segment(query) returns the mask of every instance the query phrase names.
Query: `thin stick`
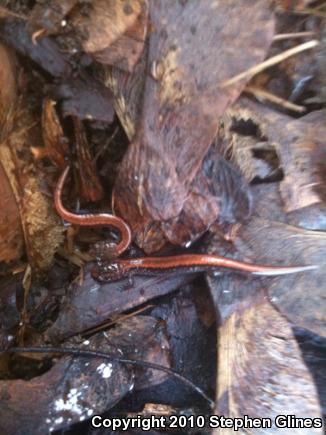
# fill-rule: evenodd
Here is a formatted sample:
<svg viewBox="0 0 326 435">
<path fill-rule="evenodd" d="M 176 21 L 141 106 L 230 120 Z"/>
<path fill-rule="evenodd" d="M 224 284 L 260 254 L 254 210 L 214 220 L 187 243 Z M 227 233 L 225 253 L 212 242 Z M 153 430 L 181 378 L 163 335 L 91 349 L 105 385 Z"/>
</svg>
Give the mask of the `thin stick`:
<svg viewBox="0 0 326 435">
<path fill-rule="evenodd" d="M 298 105 L 293 103 L 267 91 L 258 87 L 252 86 L 247 86 L 244 91 L 253 95 L 259 100 L 266 100 L 276 104 L 288 110 L 294 111 L 300 113 L 302 113 L 306 111 L 306 107 Z"/>
<path fill-rule="evenodd" d="M 318 40 L 312 40 L 296 46 L 270 58 L 259 64 L 254 66 L 230 79 L 222 83 L 220 87 L 226 87 L 231 85 L 245 78 L 251 78 L 255 75 L 272 66 L 277 64 L 290 57 L 306 50 L 316 47 L 320 44 Z"/>
<path fill-rule="evenodd" d="M 23 20 L 27 20 L 27 16 L 20 14 L 18 14 L 4 7 L 0 6 L 0 15 L 1 19 L 3 17 L 5 18 L 9 16 L 15 17 Z"/>
<path fill-rule="evenodd" d="M 5 350 L 0 350 L 0 352 L 21 353 L 53 353 L 76 356 L 79 357 L 102 358 L 110 361 L 128 365 L 156 370 L 164 372 L 180 381 L 198 393 L 210 406 L 213 410 L 215 403 L 203 390 L 188 379 L 181 375 L 176 371 L 161 365 L 144 361 L 136 360 L 127 358 L 113 357 L 106 353 L 88 350 L 81 350 L 77 348 L 43 347 L 15 347 Z"/>
<path fill-rule="evenodd" d="M 311 37 L 316 36 L 316 33 L 312 31 L 308 31 L 304 32 L 288 33 L 278 34 L 273 37 L 273 41 L 277 41 L 291 39 L 302 38 L 307 37 Z"/>
<path fill-rule="evenodd" d="M 313 15 L 318 17 L 325 18 L 326 16 L 326 11 L 325 13 L 322 9 L 321 11 L 322 7 L 325 7 L 325 4 L 323 4 L 318 7 L 314 8 L 307 8 L 300 10 L 296 9 L 289 12 L 291 12 L 296 14 Z"/>
<path fill-rule="evenodd" d="M 150 308 L 154 307 L 154 305 L 148 305 L 146 306 L 141 308 L 128 314 L 120 316 L 114 320 L 107 321 L 96 327 L 87 330 L 81 335 L 86 336 L 93 335 L 94 333 L 99 332 L 115 324 L 123 322 L 129 318 L 131 318 L 141 313 Z"/>
</svg>

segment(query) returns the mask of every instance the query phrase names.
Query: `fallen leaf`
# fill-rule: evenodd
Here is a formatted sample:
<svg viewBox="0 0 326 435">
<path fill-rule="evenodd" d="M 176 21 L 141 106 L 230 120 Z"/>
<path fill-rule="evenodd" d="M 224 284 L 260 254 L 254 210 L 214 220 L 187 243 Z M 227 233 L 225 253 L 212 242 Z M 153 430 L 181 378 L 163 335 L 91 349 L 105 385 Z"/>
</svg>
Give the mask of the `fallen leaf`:
<svg viewBox="0 0 326 435">
<path fill-rule="evenodd" d="M 47 337 L 54 342 L 60 341 L 66 338 L 96 326 L 107 320 L 110 316 L 118 314 L 143 304 L 156 297 L 164 295 L 173 291 L 183 284 L 188 282 L 194 277 L 190 274 L 175 276 L 147 277 L 135 276 L 132 285 L 127 279 L 116 282 L 100 283 L 94 280 L 90 275 L 90 267 L 86 267 L 83 284 L 73 283 L 69 289 L 66 296 L 63 301 L 57 320 L 46 332 Z"/>
<path fill-rule="evenodd" d="M 249 217 L 251 210 L 251 195 L 247 184 L 238 169 L 224 159 L 219 153 L 216 147 L 212 147 L 204 159 L 201 169 L 196 176 L 190 188 L 189 195 L 185 202 L 182 210 L 178 217 L 162 223 L 162 227 L 165 237 L 172 243 L 178 245 L 188 246 L 201 236 L 210 226 L 216 220 L 219 224 L 236 222 L 240 222 Z"/>
<path fill-rule="evenodd" d="M 28 18 L 28 28 L 33 36 L 36 32 L 42 30 L 46 31 L 46 34 L 56 34 L 63 30 L 66 24 L 65 18 L 73 8 L 77 3 L 78 5 L 78 0 L 45 0 L 47 1 L 37 2 L 33 8 Z"/>
<path fill-rule="evenodd" d="M 17 98 L 17 90 L 16 75 L 17 77 L 16 59 L 12 50 L 0 42 L 0 60 L 1 64 L 0 77 L 0 126 L 3 128 L 7 121 L 7 117 L 11 109 L 13 108 Z"/>
<path fill-rule="evenodd" d="M 209 4 L 204 2 L 195 3 L 191 2 L 155 1 L 150 4 L 150 17 L 152 28 L 149 38 L 148 68 L 152 75 L 146 79 L 142 111 L 134 141 L 129 147 L 121 166 L 115 188 L 117 211 L 130 223 L 135 235 L 153 220 L 166 220 L 178 216 L 189 193 L 189 187 L 199 169 L 217 130 L 219 117 L 225 110 L 240 94 L 245 84 L 241 81 L 232 87 L 218 87 L 222 82 L 263 59 L 271 41 L 273 33 L 273 19 L 268 1 L 251 1 L 245 5 L 235 1 Z M 237 45 L 235 50 L 234 41 L 235 31 Z M 229 52 L 232 43 L 232 56 Z M 247 22 L 251 23 L 249 32 Z"/>
<path fill-rule="evenodd" d="M 115 15 L 112 25 L 108 24 L 106 28 L 112 30 L 118 21 L 123 21 L 127 18 L 127 27 L 113 42 L 107 41 L 108 46 L 97 51 L 95 47 L 88 50 L 91 38 L 84 44 L 85 51 L 91 54 L 94 59 L 102 64 L 111 65 L 116 68 L 124 70 L 128 72 L 133 72 L 135 66 L 143 50 L 147 31 L 148 9 L 147 0 L 137 0 L 139 1 L 128 2 L 126 1 L 122 9 L 127 10 L 130 15 L 136 12 L 133 9 L 136 5 L 137 13 L 140 6 L 140 8 L 135 20 L 131 25 L 125 11 L 122 16 L 121 12 Z M 102 16 L 100 8 L 95 17 L 91 17 L 87 27 L 91 26 L 94 30 L 97 26 L 98 17 Z M 109 11 L 108 6 L 108 2 L 103 2 L 105 8 Z M 115 9 L 117 4 L 121 8 L 120 2 L 114 1 Z M 99 27 L 103 30 L 104 27 Z"/>
<path fill-rule="evenodd" d="M 67 428 L 72 424 L 89 419 L 92 415 L 101 413 L 109 409 L 118 401 L 129 392 L 133 385 L 133 370 L 114 362 L 109 362 L 100 358 L 83 358 L 63 357 L 47 372 L 30 380 L 0 380 L 0 430 L 8 435 L 27 434 L 42 434 L 63 428 Z M 90 340 L 90 346 L 100 346 L 103 350 L 108 348 L 105 336 L 94 336 Z M 119 352 L 111 347 L 110 352 L 112 356 L 118 356 Z"/>
<path fill-rule="evenodd" d="M 275 426 L 275 418 L 280 415 L 294 415 L 301 418 L 321 418 L 321 411 L 316 390 L 311 374 L 303 362 L 301 353 L 290 326 L 282 316 L 263 298 L 258 299 L 250 307 L 239 305 L 232 315 L 225 320 L 219 330 L 218 349 L 217 402 L 215 414 L 236 418 L 246 416 L 272 419 L 273 425 L 272 429 L 246 429 L 246 433 L 251 434 L 275 433 L 279 433 L 280 429 Z M 318 428 L 298 429 L 292 428 L 290 433 L 303 435 L 322 434 L 323 430 Z M 215 429 L 214 434 L 220 433 Z"/>
<path fill-rule="evenodd" d="M 40 159 L 46 157 L 50 159 L 55 165 L 62 169 L 66 164 L 65 158 L 68 153 L 68 141 L 64 134 L 62 127 L 55 108 L 56 104 L 52 99 L 46 98 L 43 103 L 42 124 L 42 132 L 44 147 L 41 148 L 33 147 L 32 151 L 36 159 Z"/>
<path fill-rule="evenodd" d="M 273 146 L 279 158 L 284 173 L 284 177 L 280 185 L 280 189 L 286 213 L 325 201 L 326 195 L 326 181 L 323 161 L 325 156 L 324 138 L 326 134 L 326 110 L 315 111 L 295 120 L 288 116 L 276 112 L 264 106 L 242 98 L 229 110 L 229 116 L 238 120 L 249 121 L 254 123 L 267 143 Z"/>
<path fill-rule="evenodd" d="M 9 262 L 14 260 L 18 260 L 22 256 L 24 247 L 24 239 L 19 210 L 16 200 L 6 174 L 0 161 L 0 261 Z"/>
<path fill-rule="evenodd" d="M 299 275 L 295 274 L 272 279 L 265 285 L 270 299 L 280 312 L 288 318 L 293 324 L 307 329 L 321 336 L 326 336 L 326 311 L 324 302 L 324 286 L 326 269 L 325 265 L 326 251 L 326 238 L 323 232 L 305 230 L 278 222 L 253 217 L 250 222 L 239 228 L 234 241 L 235 245 L 240 252 L 250 255 L 253 261 L 257 263 L 281 265 L 317 265 L 318 269 L 306 272 Z"/>
<path fill-rule="evenodd" d="M 38 143 L 42 145 L 41 133 L 39 127 L 35 125 L 35 118 L 25 101 L 15 108 L 14 119 L 11 124 L 15 127 L 3 139 L 0 148 L 0 161 L 10 185 L 11 190 L 16 202 L 19 212 L 20 224 L 23 231 L 26 253 L 30 264 L 34 272 L 40 272 L 46 270 L 52 263 L 54 255 L 63 238 L 63 230 L 59 223 L 59 218 L 54 214 L 52 200 L 43 193 L 40 173 L 31 162 L 30 148 Z"/>
</svg>

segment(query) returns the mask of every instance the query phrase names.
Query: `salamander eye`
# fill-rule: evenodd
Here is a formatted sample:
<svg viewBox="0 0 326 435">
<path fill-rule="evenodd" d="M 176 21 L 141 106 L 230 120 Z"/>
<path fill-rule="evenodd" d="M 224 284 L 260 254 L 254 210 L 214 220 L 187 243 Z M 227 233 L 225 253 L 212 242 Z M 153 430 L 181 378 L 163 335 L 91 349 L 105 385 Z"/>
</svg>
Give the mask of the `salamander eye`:
<svg viewBox="0 0 326 435">
<path fill-rule="evenodd" d="M 107 282 L 120 280 L 124 275 L 123 273 L 123 269 L 119 263 L 117 262 L 110 262 L 108 263 L 99 263 L 92 268 L 91 274 L 93 278 L 101 282 Z"/>
</svg>

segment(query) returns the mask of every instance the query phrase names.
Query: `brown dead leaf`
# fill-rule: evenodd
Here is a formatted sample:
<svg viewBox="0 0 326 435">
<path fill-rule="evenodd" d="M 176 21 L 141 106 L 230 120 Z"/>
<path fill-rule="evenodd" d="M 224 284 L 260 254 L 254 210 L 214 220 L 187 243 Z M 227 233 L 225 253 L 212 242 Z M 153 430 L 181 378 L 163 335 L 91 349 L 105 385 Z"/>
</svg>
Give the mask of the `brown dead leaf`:
<svg viewBox="0 0 326 435">
<path fill-rule="evenodd" d="M 36 159 L 47 157 L 57 166 L 62 169 L 66 166 L 65 158 L 68 152 L 68 140 L 64 135 L 62 127 L 55 109 L 55 102 L 49 98 L 45 98 L 43 106 L 42 121 L 42 131 L 44 147 L 40 148 L 33 147 L 32 151 Z"/>
<path fill-rule="evenodd" d="M 147 30 L 148 8 L 147 0 L 140 0 L 139 2 L 141 9 L 134 24 L 126 30 L 124 34 L 123 34 L 105 49 L 91 53 L 94 59 L 103 64 L 110 65 L 128 72 L 134 72 L 134 68 L 143 50 Z M 132 5 L 137 4 L 133 0 Z"/>
<path fill-rule="evenodd" d="M 49 89 L 52 99 L 58 99 L 62 100 L 62 111 L 65 116 L 70 115 L 76 116 L 82 119 L 91 119 L 111 123 L 114 117 L 112 93 L 98 80 L 82 68 L 79 75 L 75 76 L 73 72 L 72 54 L 63 51 L 53 38 L 46 36 L 42 37 L 37 40 L 37 44 L 34 43 L 27 29 L 26 21 L 19 19 L 7 18 L 1 23 L 0 30 L 0 34 L 3 40 L 16 50 L 20 54 L 29 58 L 45 71 L 60 80 Z"/>
<path fill-rule="evenodd" d="M 59 33 L 66 26 L 63 25 L 65 17 L 78 2 L 78 0 L 46 0 L 41 2 L 37 2 L 28 18 L 28 27 L 31 33 L 34 34 L 38 31 L 43 30 L 48 34 L 54 34 Z"/>
<path fill-rule="evenodd" d="M 219 153 L 217 147 L 212 147 L 205 157 L 201 169 L 196 176 L 190 188 L 189 195 L 184 204 L 182 211 L 178 217 L 162 223 L 162 227 L 165 236 L 172 244 L 187 246 L 201 236 L 210 226 L 215 221 L 221 224 L 227 222 L 238 222 L 242 221 L 249 216 L 251 209 L 251 201 L 249 188 L 240 172 L 222 157 Z"/>
<path fill-rule="evenodd" d="M 292 332 L 293 324 L 290 324 L 280 312 L 281 306 L 274 308 L 265 295 L 275 283 L 290 297 L 295 288 L 295 279 L 289 282 L 288 277 L 262 278 L 253 277 L 248 274 L 232 274 L 221 271 L 218 275 L 208 276 L 208 282 L 215 305 L 220 324 L 218 331 L 217 402 L 215 413 L 231 417 L 241 417 L 245 415 L 252 417 L 267 417 L 273 420 L 277 415 L 284 414 L 321 418 L 321 412 L 314 380 L 303 359 L 301 352 Z M 210 252 L 218 250 L 219 254 L 254 262 L 276 264 L 275 256 L 278 260 L 280 255 L 297 256 L 297 252 L 291 252 L 288 246 L 282 251 L 278 246 L 278 253 L 274 252 L 274 258 L 267 254 L 274 239 L 278 239 L 278 234 L 266 225 L 258 225 L 257 219 L 252 219 L 252 236 L 257 233 L 261 234 L 260 239 L 249 242 L 249 236 L 240 246 L 239 237 L 235 237 L 236 244 L 224 240 L 217 232 L 209 242 L 208 248 Z M 249 434 L 266 434 L 266 429 L 249 430 Z M 291 433 L 310 434 L 311 429 L 295 431 L 292 427 Z M 279 429 L 274 426 L 267 432 L 278 433 Z M 287 257 L 281 264 L 290 264 Z M 248 225 L 244 225 L 240 230 L 245 232 Z M 315 434 L 321 434 L 321 430 L 315 429 Z M 262 237 L 266 238 L 266 244 L 262 243 Z M 309 307 L 309 298 L 307 294 L 306 301 Z M 280 244 L 285 240 L 280 239 Z M 296 303 L 292 299 L 292 305 Z"/>
<path fill-rule="evenodd" d="M 110 408 L 133 388 L 133 370 L 114 362 L 109 362 L 99 358 L 93 358 L 89 359 L 81 358 L 63 357 L 51 369 L 44 374 L 29 380 L 0 380 L 0 431 L 9 435 L 24 434 L 37 434 L 42 435 L 61 428 L 66 428 L 73 424 L 87 419 L 96 414 L 100 414 Z M 89 339 L 91 348 L 100 348 L 104 351 L 110 351 L 111 355 L 121 356 L 115 347 L 107 347 L 107 339 L 100 334 Z"/>
<path fill-rule="evenodd" d="M 8 262 L 14 260 L 18 260 L 21 256 L 23 252 L 24 240 L 20 217 L 19 210 L 17 203 L 6 174 L 1 163 L 0 166 L 0 261 Z"/>
<path fill-rule="evenodd" d="M 85 52 L 89 54 L 101 63 L 113 65 L 128 71 L 132 70 L 142 51 L 147 29 L 147 11 L 148 9 L 147 0 L 97 0 L 92 2 L 88 6 L 87 14 L 83 7 L 72 16 L 71 22 L 76 32 L 78 37 L 82 38 L 82 45 Z"/>
<path fill-rule="evenodd" d="M 78 175 L 79 181 L 80 191 L 83 197 L 84 198 L 91 201 L 97 201 L 102 199 L 104 192 L 96 171 L 95 163 L 91 155 L 90 148 L 87 138 L 85 128 L 82 122 L 78 118 L 74 117 L 73 120 L 74 129 L 76 145 L 76 153 L 79 169 Z"/>
<path fill-rule="evenodd" d="M 121 166 L 116 185 L 117 209 L 133 228 L 134 233 L 142 232 L 144 227 L 152 220 L 165 220 L 176 217 L 182 209 L 190 186 L 216 133 L 219 117 L 230 103 L 235 100 L 243 88 L 244 83 L 237 83 L 234 87 L 220 88 L 219 84 L 263 59 L 271 41 L 273 33 L 273 20 L 268 1 L 250 1 L 244 5 L 236 1 L 205 3 L 163 1 L 152 2 L 150 8 L 152 31 L 149 38 L 148 68 L 151 72 L 151 77 L 147 77 L 144 95 L 142 114 L 134 141 L 130 146 Z M 247 24 L 250 20 L 250 32 Z M 229 50 L 232 45 L 232 56 Z"/>
<path fill-rule="evenodd" d="M 3 129 L 4 124 L 6 123 L 8 114 L 13 107 L 17 98 L 17 85 L 16 80 L 18 71 L 16 67 L 16 62 L 14 54 L 8 47 L 1 43 L 0 46 L 0 62 L 1 66 L 0 71 L 0 125 Z"/>
<path fill-rule="evenodd" d="M 54 213 L 51 199 L 42 192 L 42 184 L 40 175 L 32 163 L 31 147 L 42 143 L 40 130 L 35 124 L 35 117 L 25 103 L 21 103 L 19 107 L 15 108 L 15 115 L 11 125 L 15 128 L 2 138 L 0 149 L 0 161 L 9 181 L 12 192 L 19 210 L 20 220 L 24 236 L 25 248 L 29 263 L 34 271 L 40 271 L 49 267 L 57 248 L 62 242 L 62 228 L 59 224 L 59 220 Z"/>
<path fill-rule="evenodd" d="M 326 110 L 315 111 L 296 120 L 283 114 L 278 113 L 266 107 L 243 98 L 232 107 L 229 111 L 230 118 L 245 121 L 249 121 L 254 124 L 267 144 L 272 145 L 277 153 L 285 176 L 280 185 L 280 191 L 286 212 L 291 212 L 324 201 L 326 197 L 326 181 L 324 163 L 325 158 Z M 237 142 L 233 139 L 233 147 L 237 148 Z"/>
<path fill-rule="evenodd" d="M 98 326 L 109 318 L 130 309 L 140 306 L 153 299 L 170 293 L 193 279 L 192 274 L 173 276 L 167 276 L 149 277 L 135 276 L 132 285 L 128 282 L 128 279 L 116 282 L 100 283 L 96 281 L 91 277 L 90 272 L 91 267 L 87 267 L 81 283 L 72 283 L 62 303 L 59 315 L 55 322 L 46 332 L 48 338 L 53 342 L 61 341 L 65 338 L 74 335 L 91 328 Z"/>
<path fill-rule="evenodd" d="M 166 367 L 170 367 L 170 353 L 168 337 L 163 323 L 150 316 L 136 316 L 125 320 L 118 324 L 108 335 L 108 342 L 112 345 L 120 348 L 126 357 L 145 361 L 161 365 Z M 138 390 L 159 384 L 165 380 L 168 376 L 166 373 L 155 370 L 146 370 L 144 373 L 140 372 L 136 378 L 134 388 Z"/>
<path fill-rule="evenodd" d="M 105 68 L 105 77 L 104 82 L 111 90 L 114 96 L 114 106 L 118 117 L 130 142 L 134 137 L 136 132 L 137 122 L 142 109 L 142 97 L 146 80 L 147 59 L 148 53 L 148 48 L 146 45 L 142 54 L 138 62 L 134 67 L 132 74 L 129 74 L 122 70 L 117 68 Z"/>
<path fill-rule="evenodd" d="M 137 0 L 132 2 L 129 0 L 115 1 L 117 0 L 95 0 L 89 7 L 87 14 L 78 14 L 74 17 L 76 29 L 88 37 L 83 44 L 84 49 L 87 53 L 91 53 L 106 49 L 130 28 L 136 23 L 137 18 L 141 12 L 141 2 Z"/>
<path fill-rule="evenodd" d="M 120 68 L 131 72 L 143 49 L 147 28 L 148 0 L 97 0 L 87 3 L 78 2 L 74 0 L 55 1 L 53 2 L 48 1 L 36 4 L 28 20 L 28 29 L 34 37 L 40 32 L 39 40 L 43 38 L 45 34 L 59 34 L 71 50 L 82 47 L 86 53 L 99 62 Z"/>
<path fill-rule="evenodd" d="M 69 77 L 72 73 L 72 66 L 70 62 L 69 56 L 65 56 L 54 40 L 49 37 L 43 37 L 38 40 L 36 45 L 33 41 L 27 29 L 26 20 L 9 17 L 1 22 L 0 30 L 1 38 L 16 51 L 22 55 L 30 58 L 35 62 L 43 69 L 55 77 Z"/>
<path fill-rule="evenodd" d="M 219 330 L 218 350 L 217 403 L 215 413 L 230 417 L 242 417 L 247 414 L 251 417 L 271 418 L 273 422 L 277 415 L 293 415 L 311 418 L 321 418 L 321 411 L 316 390 L 311 374 L 303 362 L 301 352 L 295 340 L 290 326 L 282 316 L 265 299 L 261 298 L 251 306 L 241 305 L 223 323 Z M 301 429 L 292 428 L 290 433 L 299 435 L 322 434 L 324 430 L 315 428 Z M 252 434 L 279 433 L 280 429 L 274 426 L 270 429 L 247 429 L 245 433 Z M 216 430 L 214 434 L 220 433 Z"/>
<path fill-rule="evenodd" d="M 313 230 L 326 231 L 326 203 L 313 204 L 313 205 L 296 210 L 287 214 L 287 219 L 290 224 L 295 226 L 304 228 L 309 230 Z"/>
<path fill-rule="evenodd" d="M 271 279 L 265 285 L 270 299 L 280 312 L 286 316 L 293 324 L 309 330 L 321 336 L 326 336 L 326 310 L 324 299 L 326 276 L 326 238 L 323 232 L 305 230 L 278 222 L 253 217 L 247 224 L 240 227 L 235 238 L 234 242 L 239 251 L 251 258 L 255 263 L 289 265 L 317 265 L 318 269 L 299 274 L 295 274 Z"/>
<path fill-rule="evenodd" d="M 22 256 L 24 240 L 18 205 L 12 190 L 2 162 L 0 160 L 0 261 L 8 262 L 13 260 L 17 260 Z M 15 58 L 11 50 L 4 45 L 0 44 L 0 121 L 1 132 L 0 141 L 0 150 L 3 137 L 12 126 L 11 122 L 12 118 L 11 113 L 15 105 L 17 98 L 17 88 L 16 79 L 17 71 Z"/>
</svg>

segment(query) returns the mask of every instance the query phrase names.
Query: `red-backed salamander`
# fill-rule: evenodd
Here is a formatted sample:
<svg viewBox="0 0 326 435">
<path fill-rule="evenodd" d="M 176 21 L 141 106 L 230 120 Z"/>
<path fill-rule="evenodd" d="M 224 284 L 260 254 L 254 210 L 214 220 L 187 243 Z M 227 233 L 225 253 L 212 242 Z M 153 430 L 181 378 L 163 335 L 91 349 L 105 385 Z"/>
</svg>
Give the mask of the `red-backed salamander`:
<svg viewBox="0 0 326 435">
<path fill-rule="evenodd" d="M 154 257 L 142 257 L 126 259 L 116 259 L 110 262 L 104 263 L 95 267 L 92 272 L 92 276 L 99 281 L 103 282 L 120 280 L 127 277 L 129 278 L 134 275 L 153 275 L 167 273 L 178 272 L 197 273 L 217 270 L 222 268 L 233 269 L 237 271 L 249 273 L 254 275 L 271 276 L 301 272 L 318 268 L 314 265 L 306 266 L 296 266 L 290 267 L 253 264 L 231 259 L 216 255 L 202 254 L 181 254 L 181 255 Z"/>
<path fill-rule="evenodd" d="M 70 168 L 68 165 L 63 172 L 58 181 L 55 189 L 54 198 L 56 210 L 59 215 L 68 222 L 78 225 L 85 226 L 91 226 L 108 225 L 119 231 L 120 235 L 120 241 L 115 248 L 115 255 L 118 256 L 122 254 L 130 245 L 132 237 L 131 230 L 125 221 L 118 217 L 108 213 L 88 214 L 82 214 L 80 215 L 72 213 L 65 208 L 62 203 L 62 190 Z"/>
<path fill-rule="evenodd" d="M 93 270 L 91 275 L 97 280 L 102 282 L 118 280 L 135 275 L 149 275 L 165 273 L 172 273 L 178 271 L 192 273 L 196 273 L 208 271 L 213 271 L 222 268 L 232 269 L 241 272 L 249 273 L 254 275 L 271 276 L 301 272 L 315 269 L 319 266 L 312 265 L 308 266 L 276 266 L 253 264 L 232 259 L 216 255 L 202 254 L 183 254 L 171 256 L 153 257 L 143 257 L 124 259 L 115 258 L 120 255 L 129 247 L 132 237 L 130 228 L 122 219 L 110 214 L 103 213 L 95 214 L 86 214 L 80 215 L 70 212 L 64 208 L 61 198 L 65 180 L 69 171 L 68 165 L 60 177 L 56 187 L 54 196 L 56 209 L 58 213 L 62 218 L 71 223 L 84 226 L 103 225 L 107 225 L 111 226 L 119 231 L 121 236 L 121 241 L 113 248 L 114 259 L 108 262 L 100 260 Z"/>
</svg>

